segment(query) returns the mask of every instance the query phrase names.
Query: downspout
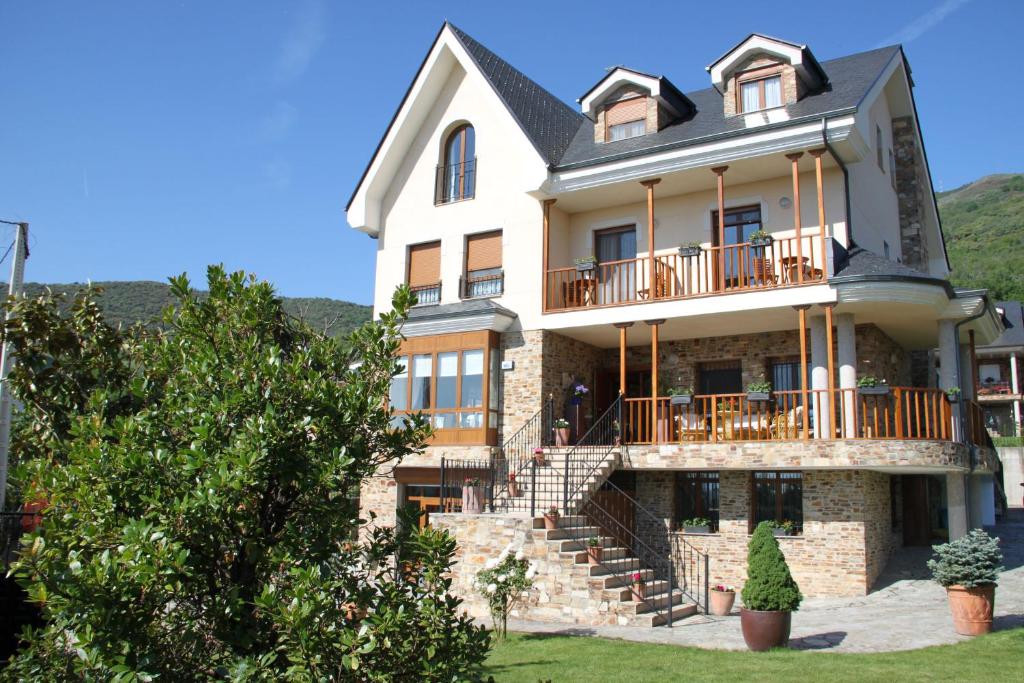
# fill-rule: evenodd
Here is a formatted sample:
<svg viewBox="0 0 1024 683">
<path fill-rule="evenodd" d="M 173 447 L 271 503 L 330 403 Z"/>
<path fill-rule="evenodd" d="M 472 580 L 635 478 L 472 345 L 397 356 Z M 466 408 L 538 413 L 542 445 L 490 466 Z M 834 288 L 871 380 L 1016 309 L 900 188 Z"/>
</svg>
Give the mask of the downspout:
<svg viewBox="0 0 1024 683">
<path fill-rule="evenodd" d="M 965 411 L 966 399 L 962 399 L 958 404 L 962 438 L 969 451 L 968 473 L 964 491 L 964 503 L 967 515 L 969 531 L 971 527 L 971 510 L 970 475 L 974 468 L 974 452 L 965 427 Z M 957 386 L 965 386 L 962 374 L 962 366 L 960 349 L 959 332 L 961 325 L 978 319 L 984 316 L 988 310 L 987 302 L 985 297 L 983 306 L 980 312 L 954 324 L 954 337 L 956 341 L 956 354 L 955 352 Z M 973 376 L 970 381 L 975 382 Z"/>
<path fill-rule="evenodd" d="M 852 226 L 852 221 L 849 172 L 847 167 L 829 142 L 827 130 L 827 117 L 822 117 L 821 128 L 822 141 L 824 146 L 837 163 L 842 171 L 844 178 L 844 189 L 847 239 L 851 248 L 854 244 Z"/>
</svg>

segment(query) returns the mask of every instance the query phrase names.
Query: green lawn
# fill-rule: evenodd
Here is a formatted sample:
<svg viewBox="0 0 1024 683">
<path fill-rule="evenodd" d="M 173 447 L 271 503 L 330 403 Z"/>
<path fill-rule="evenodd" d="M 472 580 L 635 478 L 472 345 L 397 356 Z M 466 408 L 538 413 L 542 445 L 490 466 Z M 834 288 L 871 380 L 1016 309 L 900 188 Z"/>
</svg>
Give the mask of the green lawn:
<svg viewBox="0 0 1024 683">
<path fill-rule="evenodd" d="M 488 661 L 486 672 L 498 682 L 578 681 L 642 683 L 648 681 L 830 681 L 896 681 L 903 683 L 914 681 L 983 681 L 987 683 L 1024 681 L 1024 628 L 995 633 L 958 644 L 905 652 L 874 654 L 842 654 L 785 650 L 763 653 L 717 651 L 586 637 L 514 634 L 506 641 L 497 643 Z"/>
</svg>

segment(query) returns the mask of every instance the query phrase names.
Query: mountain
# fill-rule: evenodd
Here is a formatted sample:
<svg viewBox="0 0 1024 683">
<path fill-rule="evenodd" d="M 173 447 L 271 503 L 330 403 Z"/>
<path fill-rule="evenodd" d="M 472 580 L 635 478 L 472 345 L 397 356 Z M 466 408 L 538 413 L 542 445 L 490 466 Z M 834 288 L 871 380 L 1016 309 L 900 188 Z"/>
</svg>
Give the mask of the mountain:
<svg viewBox="0 0 1024 683">
<path fill-rule="evenodd" d="M 985 177 L 953 190 L 936 194 L 952 270 L 951 278 L 954 285 L 960 287 L 988 289 L 993 300 L 1024 300 L 1024 174 L 999 174 Z"/>
<path fill-rule="evenodd" d="M 136 322 L 155 323 L 160 322 L 162 309 L 174 302 L 168 284 L 150 281 L 111 281 L 92 283 L 104 290 L 99 300 L 108 321 L 115 323 L 131 324 Z M 342 337 L 372 317 L 372 307 L 328 298 L 282 297 L 284 309 L 290 314 L 303 319 L 314 328 L 326 332 L 335 337 Z M 39 295 L 47 286 L 55 292 L 75 292 L 83 284 L 52 284 L 26 283 L 25 293 L 30 296 Z"/>
</svg>

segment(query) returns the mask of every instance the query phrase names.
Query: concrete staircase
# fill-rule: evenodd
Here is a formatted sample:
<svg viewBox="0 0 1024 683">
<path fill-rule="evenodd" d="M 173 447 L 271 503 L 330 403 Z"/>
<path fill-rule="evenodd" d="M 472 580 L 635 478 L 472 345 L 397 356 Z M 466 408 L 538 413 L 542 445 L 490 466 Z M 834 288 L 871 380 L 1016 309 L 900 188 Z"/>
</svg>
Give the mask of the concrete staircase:
<svg viewBox="0 0 1024 683">
<path fill-rule="evenodd" d="M 557 529 L 545 530 L 543 517 L 536 517 L 533 521 L 534 542 L 546 544 L 548 561 L 555 562 L 570 574 L 567 582 L 574 587 L 586 586 L 586 598 L 579 594 L 583 591 L 574 588 L 571 609 L 577 612 L 578 623 L 593 623 L 597 620 L 609 624 L 651 627 L 667 624 L 670 604 L 673 623 L 698 613 L 698 607 L 680 590 L 670 588 L 666 580 L 656 579 L 653 571 L 643 565 L 630 548 L 619 546 L 613 537 L 601 535 L 600 528 L 593 525 L 584 515 L 560 516 Z M 603 548 L 601 564 L 593 565 L 588 564 L 586 544 L 589 537 L 599 537 Z M 644 576 L 646 583 L 645 598 L 639 602 L 633 600 L 632 576 L 636 571 Z"/>
<path fill-rule="evenodd" d="M 553 505 L 563 512 L 566 508 L 564 499 L 565 491 L 565 476 L 566 458 L 571 448 L 545 448 L 545 465 L 537 465 L 535 474 L 530 462 L 521 464 L 514 473 L 520 490 L 520 496 L 509 496 L 506 488 L 495 492 L 494 509 L 500 512 L 530 512 L 532 499 L 536 515 Z M 578 510 L 604 482 L 620 462 L 620 449 L 616 447 L 610 450 L 605 459 L 587 478 L 568 506 L 569 510 Z"/>
</svg>

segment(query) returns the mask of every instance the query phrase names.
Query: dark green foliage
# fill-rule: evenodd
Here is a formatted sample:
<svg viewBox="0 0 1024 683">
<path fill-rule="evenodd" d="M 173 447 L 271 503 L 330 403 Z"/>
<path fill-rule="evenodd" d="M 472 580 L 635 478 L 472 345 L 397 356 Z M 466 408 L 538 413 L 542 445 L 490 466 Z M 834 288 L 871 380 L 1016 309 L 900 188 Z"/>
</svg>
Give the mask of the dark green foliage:
<svg viewBox="0 0 1024 683">
<path fill-rule="evenodd" d="M 211 267 L 208 296 L 198 297 L 183 276 L 171 282 L 178 307 L 163 318 L 166 329 L 115 330 L 104 323 L 88 293 L 71 305 L 48 297 L 15 303 L 4 333 L 26 365 L 12 377 L 12 390 L 26 402 L 20 417 L 18 483 L 25 498 L 49 501 L 40 532 L 29 535 L 13 570 L 32 600 L 42 606 L 47 626 L 26 635 L 26 648 L 1 674 L 12 680 L 287 680 L 446 681 L 473 677 L 489 648 L 489 634 L 462 614 L 449 588 L 454 539 L 440 531 L 419 532 L 415 524 L 369 532 L 348 493 L 373 472 L 422 449 L 429 428 L 418 415 L 395 427 L 385 403 L 410 292 L 402 287 L 395 296 L 395 310 L 358 329 L 344 342 L 323 336 L 286 314 L 270 285 Z M 417 567 L 415 581 L 394 569 L 404 563 Z M 364 541 L 347 544 L 362 528 Z"/>
<path fill-rule="evenodd" d="M 948 543 L 932 546 L 936 554 L 927 564 L 936 582 L 945 587 L 956 585 L 968 588 L 996 583 L 1003 568 L 1001 565 L 1003 557 L 998 544 L 1000 539 L 991 537 L 981 529 L 973 529 L 964 536 Z"/>
<path fill-rule="evenodd" d="M 129 326 L 138 323 L 162 327 L 162 310 L 176 302 L 169 284 L 150 281 L 111 281 L 94 283 L 94 287 L 102 289 L 104 295 L 97 299 L 105 320 L 113 325 Z M 304 321 L 316 330 L 337 338 L 343 338 L 372 317 L 372 307 L 363 305 L 320 297 L 282 297 L 281 302 L 285 312 Z M 62 293 L 72 295 L 83 286 L 78 284 L 50 284 L 28 283 L 25 287 L 26 296 L 33 297 L 41 295 L 48 288 L 58 295 Z M 201 298 L 207 294 L 201 291 L 196 294 Z"/>
<path fill-rule="evenodd" d="M 747 609 L 762 611 L 796 611 L 799 607 L 802 597 L 796 582 L 792 577 L 784 556 L 773 533 L 774 522 L 764 521 L 757 526 L 748 545 L 748 556 L 747 579 L 742 591 L 743 604 Z"/>
<path fill-rule="evenodd" d="M 951 279 L 955 286 L 988 289 L 994 300 L 1024 300 L 1024 174 L 988 176 L 965 186 L 937 195 L 952 273 Z"/>
</svg>

